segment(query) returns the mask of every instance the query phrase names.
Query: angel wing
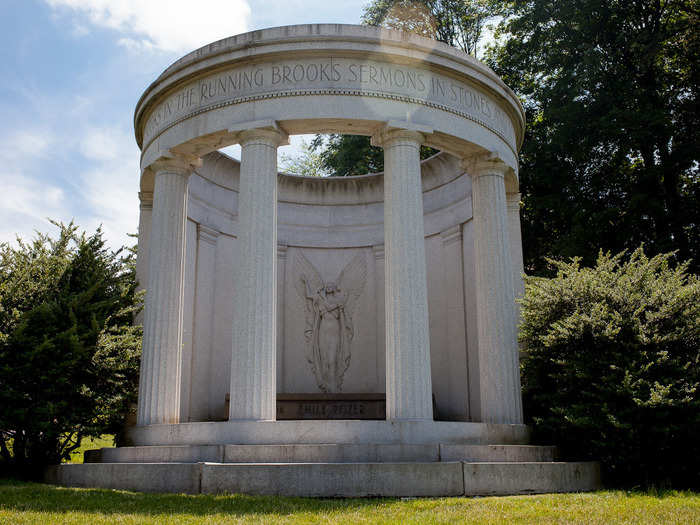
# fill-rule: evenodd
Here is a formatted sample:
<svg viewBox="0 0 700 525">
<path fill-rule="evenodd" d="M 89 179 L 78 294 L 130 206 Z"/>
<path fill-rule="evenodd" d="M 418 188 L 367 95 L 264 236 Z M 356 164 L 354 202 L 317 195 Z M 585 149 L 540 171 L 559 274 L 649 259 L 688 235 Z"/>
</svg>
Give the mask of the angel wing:
<svg viewBox="0 0 700 525">
<path fill-rule="evenodd" d="M 364 254 L 360 253 L 355 256 L 345 267 L 341 272 L 337 281 L 339 289 L 347 295 L 347 299 L 345 305 L 345 310 L 351 317 L 353 313 L 359 298 L 363 292 L 366 280 L 367 270 L 366 260 Z"/>
<path fill-rule="evenodd" d="M 309 288 L 313 294 L 324 286 L 323 280 L 315 268 L 307 258 L 303 254 L 300 250 L 296 250 L 296 254 L 293 273 L 294 277 L 294 284 L 297 291 L 302 299 L 307 300 Z"/>
</svg>

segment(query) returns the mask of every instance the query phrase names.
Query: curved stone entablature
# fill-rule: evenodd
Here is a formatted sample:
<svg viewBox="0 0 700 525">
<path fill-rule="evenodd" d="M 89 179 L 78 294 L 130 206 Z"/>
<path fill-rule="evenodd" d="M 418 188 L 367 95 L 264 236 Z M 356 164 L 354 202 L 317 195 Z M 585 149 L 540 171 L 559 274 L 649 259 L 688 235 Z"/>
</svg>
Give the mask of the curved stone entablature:
<svg viewBox="0 0 700 525">
<path fill-rule="evenodd" d="M 278 177 L 278 243 L 295 246 L 345 248 L 381 245 L 384 241 L 383 209 L 384 205 L 384 178 L 382 173 L 352 177 L 323 178 L 294 176 L 281 173 Z M 237 211 L 240 162 L 218 152 L 206 155 L 202 164 L 190 181 L 188 210 L 189 218 L 199 224 L 205 224 L 227 235 L 237 236 Z M 457 159 L 447 154 L 440 153 L 420 163 L 426 236 L 434 235 L 468 221 L 471 217 L 471 180 L 461 169 Z"/>
<path fill-rule="evenodd" d="M 156 159 L 174 153 L 199 156 L 237 142 L 242 128 L 252 122 L 275 121 L 287 134 L 333 132 L 371 135 L 388 123 L 396 122 L 425 131 L 425 144 L 461 157 L 485 152 L 496 153 L 512 170 L 510 186 L 517 185 L 517 151 L 523 138 L 524 112 L 516 97 L 488 67 L 452 47 L 431 40 L 400 32 L 369 27 L 342 25 L 303 25 L 267 29 L 239 35 L 210 44 L 175 62 L 146 90 L 137 107 L 135 115 L 136 138 L 142 149 L 142 169 L 146 170 Z M 151 191 L 152 177 L 147 171 L 142 181 L 142 191 Z"/>
</svg>

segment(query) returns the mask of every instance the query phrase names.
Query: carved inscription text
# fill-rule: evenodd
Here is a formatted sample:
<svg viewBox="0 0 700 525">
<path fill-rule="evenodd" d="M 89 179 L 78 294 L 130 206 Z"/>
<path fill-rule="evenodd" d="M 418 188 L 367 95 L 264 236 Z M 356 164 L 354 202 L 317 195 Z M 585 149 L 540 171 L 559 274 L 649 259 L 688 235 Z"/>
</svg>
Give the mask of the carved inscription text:
<svg viewBox="0 0 700 525">
<path fill-rule="evenodd" d="M 325 91 L 360 95 L 365 94 L 376 96 L 389 95 L 407 97 L 413 102 L 434 104 L 447 107 L 485 123 L 509 140 L 514 140 L 512 126 L 505 112 L 487 95 L 474 87 L 431 71 L 373 61 L 358 62 L 347 59 L 328 58 L 302 62 L 284 62 L 240 67 L 212 75 L 186 85 L 175 92 L 156 107 L 149 117 L 145 128 L 144 139 L 146 143 L 172 123 L 191 114 L 218 104 L 233 103 L 249 97 L 290 95 L 297 91 Z"/>
</svg>

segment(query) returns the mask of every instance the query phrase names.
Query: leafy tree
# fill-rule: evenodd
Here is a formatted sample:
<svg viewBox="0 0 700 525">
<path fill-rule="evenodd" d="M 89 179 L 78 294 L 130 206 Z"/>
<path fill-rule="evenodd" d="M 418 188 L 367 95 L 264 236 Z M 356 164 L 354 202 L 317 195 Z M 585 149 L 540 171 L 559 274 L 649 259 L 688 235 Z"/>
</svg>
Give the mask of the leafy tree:
<svg viewBox="0 0 700 525">
<path fill-rule="evenodd" d="M 455 46 L 476 57 L 479 49 L 479 45 L 487 22 L 499 13 L 500 7 L 499 2 L 492 0 L 373 0 L 364 10 L 362 21 L 365 25 L 378 26 L 410 32 Z M 332 134 L 327 138 L 317 134 L 311 145 L 312 150 L 320 157 L 322 168 L 336 176 L 359 175 L 383 171 L 383 152 L 381 148 L 371 146 L 369 137 L 364 136 Z M 422 147 L 420 158 L 424 159 L 436 153 L 435 149 Z"/>
<path fill-rule="evenodd" d="M 336 176 L 351 176 L 383 171 L 383 149 L 370 145 L 370 138 L 366 136 L 352 135 L 331 134 L 326 136 L 322 135 L 316 135 L 311 144 L 312 150 L 317 153 L 325 170 Z"/>
<path fill-rule="evenodd" d="M 501 3 L 493 0 L 374 0 L 364 9 L 362 22 L 367 25 L 378 26 L 410 32 L 440 41 L 459 48 L 468 54 L 477 57 L 480 42 L 487 22 L 498 14 L 501 8 Z"/>
<path fill-rule="evenodd" d="M 652 254 L 676 250 L 680 260 L 691 260 L 691 270 L 697 271 L 700 248 L 700 179 L 698 175 L 700 116 L 698 98 L 699 52 L 698 0 L 576 0 L 514 0 L 496 33 L 499 44 L 490 50 L 489 63 L 524 101 L 528 124 L 520 158 L 523 201 L 523 241 L 527 271 L 539 273 L 547 271 L 546 255 L 581 256 L 591 264 L 599 248 L 615 251 L 632 249 L 643 241 Z"/>
<path fill-rule="evenodd" d="M 556 272 L 554 278 L 528 277 L 522 305 L 521 341 L 524 406 L 536 440 L 557 444 L 567 459 L 601 460 L 609 482 L 616 484 L 672 485 L 698 488 L 700 467 L 700 292 L 700 278 L 687 272 L 688 263 L 673 266 L 671 253 L 648 258 L 640 247 L 630 257 L 600 253 L 595 268 L 583 267 L 579 258 L 569 262 L 549 260 Z"/>
<path fill-rule="evenodd" d="M 29 244 L 19 240 L 16 248 L 6 244 L 0 245 L 0 453 L 5 466 L 27 475 L 37 474 L 44 465 L 59 462 L 79 446 L 83 437 L 117 432 L 136 394 L 141 328 L 131 323 L 139 307 L 132 254 L 108 251 L 100 229 L 91 235 L 80 233 L 75 225 L 54 224 L 60 229 L 56 239 L 41 233 Z"/>
<path fill-rule="evenodd" d="M 295 175 L 310 177 L 324 177 L 328 175 L 323 159 L 322 154 L 317 152 L 309 143 L 302 141 L 300 146 L 301 156 L 282 155 L 281 162 L 281 167 L 284 172 Z"/>
<path fill-rule="evenodd" d="M 368 136 L 332 134 L 326 136 L 317 134 L 312 141 L 310 148 L 320 161 L 320 169 L 335 176 L 351 176 L 382 172 L 384 168 L 383 148 L 372 146 Z M 431 147 L 421 146 L 420 153 L 420 158 L 425 159 L 439 152 Z"/>
</svg>

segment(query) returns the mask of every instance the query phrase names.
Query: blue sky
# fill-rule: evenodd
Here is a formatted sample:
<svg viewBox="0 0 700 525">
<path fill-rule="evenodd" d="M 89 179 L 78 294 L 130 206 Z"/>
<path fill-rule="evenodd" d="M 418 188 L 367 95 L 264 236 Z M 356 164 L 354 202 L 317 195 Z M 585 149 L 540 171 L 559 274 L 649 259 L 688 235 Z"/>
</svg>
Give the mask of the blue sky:
<svg viewBox="0 0 700 525">
<path fill-rule="evenodd" d="M 72 219 L 89 232 L 102 223 L 106 236 L 114 248 L 131 241 L 126 234 L 136 232 L 138 219 L 138 149 L 133 136 L 132 120 L 134 107 L 144 89 L 169 64 L 192 49 L 229 35 L 266 27 L 304 23 L 358 23 L 366 0 L 0 0 L 0 18 L 4 25 L 0 37 L 0 242 L 14 240 L 16 234 L 29 239 L 35 230 L 49 231 L 49 218 L 67 222 Z M 282 153 L 294 155 L 299 138 Z"/>
</svg>

